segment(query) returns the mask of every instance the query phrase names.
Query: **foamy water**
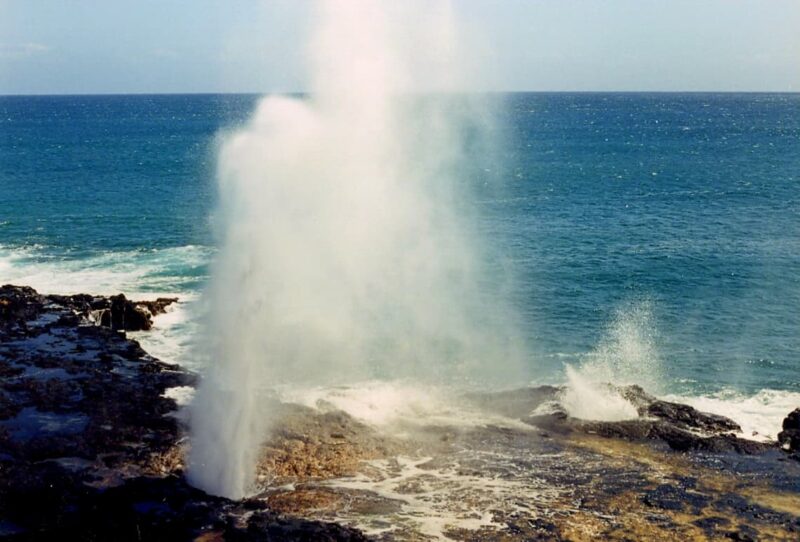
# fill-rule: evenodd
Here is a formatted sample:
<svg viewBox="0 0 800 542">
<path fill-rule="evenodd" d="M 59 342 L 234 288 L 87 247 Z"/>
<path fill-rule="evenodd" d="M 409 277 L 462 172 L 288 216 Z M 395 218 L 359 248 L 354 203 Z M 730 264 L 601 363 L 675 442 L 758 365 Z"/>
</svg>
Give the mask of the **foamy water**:
<svg viewBox="0 0 800 542">
<path fill-rule="evenodd" d="M 30 286 L 43 294 L 70 294 L 85 293 L 101 295 L 111 295 L 122 293 L 133 299 L 149 299 L 161 296 L 196 296 L 195 291 L 202 279 L 205 267 L 213 252 L 211 248 L 194 245 L 161 249 L 106 252 L 84 256 L 76 256 L 69 253 L 55 253 L 44 247 L 10 247 L 0 245 L 0 282 Z"/>
<path fill-rule="evenodd" d="M 165 314 L 156 315 L 153 320 L 153 326 L 149 331 L 129 332 L 128 336 L 138 341 L 147 352 L 159 359 L 168 363 L 176 363 L 194 371 L 202 370 L 204 361 L 198 361 L 192 350 L 199 325 L 198 310 L 196 306 L 198 299 L 196 295 L 189 293 L 175 295 L 179 297 L 179 302 L 168 306 Z"/>
<path fill-rule="evenodd" d="M 532 476 L 513 480 L 486 473 L 465 474 L 456 463 L 433 469 L 425 464 L 432 458 L 400 457 L 389 460 L 366 461 L 365 474 L 328 481 L 320 485 L 336 488 L 367 491 L 400 504 L 400 510 L 377 522 L 362 514 L 343 511 L 337 514 L 337 521 L 354 525 L 369 535 L 378 535 L 404 529 L 438 540 L 452 540 L 447 534 L 450 529 L 476 531 L 483 527 L 495 527 L 502 530 L 506 525 L 495 521 L 493 510 L 500 509 L 509 513 L 529 509 L 523 503 L 540 501 L 554 493 L 547 485 Z M 485 453 L 470 459 L 503 464 L 506 458 Z"/>
</svg>

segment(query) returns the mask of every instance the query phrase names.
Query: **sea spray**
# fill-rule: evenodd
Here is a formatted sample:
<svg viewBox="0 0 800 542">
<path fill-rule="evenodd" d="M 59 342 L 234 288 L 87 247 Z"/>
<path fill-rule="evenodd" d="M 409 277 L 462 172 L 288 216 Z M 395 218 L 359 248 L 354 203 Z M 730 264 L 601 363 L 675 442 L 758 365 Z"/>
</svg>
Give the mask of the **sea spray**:
<svg viewBox="0 0 800 542">
<path fill-rule="evenodd" d="M 408 377 L 427 382 L 458 382 L 512 379 L 519 374 L 522 356 L 514 319 L 500 292 L 502 279 L 487 272 L 487 258 L 470 204 L 470 183 L 475 181 L 485 143 L 486 115 L 477 100 L 464 95 L 415 94 L 421 69 L 411 57 L 424 50 L 434 90 L 453 91 L 463 80 L 453 20 L 446 3 L 415 3 L 413 10 L 387 2 L 351 0 L 320 3 L 311 51 L 313 92 L 306 100 L 275 96 L 263 98 L 248 125 L 224 137 L 219 152 L 220 246 L 207 295 L 209 314 L 200 344 L 211 360 L 191 409 L 192 438 L 189 478 L 207 492 L 238 498 L 252 492 L 255 463 L 271 418 L 264 401 L 269 389 L 279 385 L 314 386 Z"/>
<path fill-rule="evenodd" d="M 618 310 L 603 339 L 579 366 L 566 365 L 567 386 L 562 398 L 562 403 L 571 416 L 584 419 L 615 421 L 636 418 L 638 413 L 634 406 L 620 395 L 614 387 L 631 384 L 641 385 L 649 392 L 660 392 L 662 383 L 661 365 L 656 344 L 656 329 L 651 301 L 640 301 L 627 304 Z"/>
</svg>

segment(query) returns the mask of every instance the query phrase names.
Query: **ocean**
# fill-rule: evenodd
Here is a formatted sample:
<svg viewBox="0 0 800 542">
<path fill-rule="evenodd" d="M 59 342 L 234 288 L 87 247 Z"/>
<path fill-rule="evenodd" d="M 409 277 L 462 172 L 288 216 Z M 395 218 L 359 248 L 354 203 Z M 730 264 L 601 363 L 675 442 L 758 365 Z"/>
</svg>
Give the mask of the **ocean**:
<svg viewBox="0 0 800 542">
<path fill-rule="evenodd" d="M 564 382 L 566 367 L 612 357 L 613 378 L 642 383 L 664 395 L 733 417 L 745 426 L 770 431 L 800 399 L 800 94 L 610 93 L 519 93 L 488 96 L 499 125 L 490 177 L 500 180 L 500 188 L 477 191 L 481 230 L 513 274 L 512 297 L 529 351 L 532 380 L 543 384 Z M 26 284 L 46 293 L 125 293 L 132 297 L 179 295 L 186 303 L 156 321 L 157 331 L 139 338 L 155 355 L 192 366 L 190 346 L 197 327 L 198 301 L 214 254 L 215 162 L 219 135 L 246 122 L 258 100 L 256 95 L 136 95 L 128 96 L 0 96 L 0 283 Z"/>
</svg>

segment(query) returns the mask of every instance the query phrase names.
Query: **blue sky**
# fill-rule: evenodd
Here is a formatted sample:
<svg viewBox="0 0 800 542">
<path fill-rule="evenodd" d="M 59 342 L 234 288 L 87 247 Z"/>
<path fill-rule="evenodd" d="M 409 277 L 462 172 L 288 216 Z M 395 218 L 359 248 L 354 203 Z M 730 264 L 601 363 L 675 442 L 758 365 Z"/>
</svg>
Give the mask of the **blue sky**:
<svg viewBox="0 0 800 542">
<path fill-rule="evenodd" d="M 491 61 L 484 64 L 481 90 L 641 90 L 800 91 L 800 0 L 453 0 L 465 37 L 491 49 Z M 0 94 L 57 93 L 241 92 L 301 91 L 307 88 L 305 50 L 311 2 L 297 0 L 0 0 Z"/>
</svg>

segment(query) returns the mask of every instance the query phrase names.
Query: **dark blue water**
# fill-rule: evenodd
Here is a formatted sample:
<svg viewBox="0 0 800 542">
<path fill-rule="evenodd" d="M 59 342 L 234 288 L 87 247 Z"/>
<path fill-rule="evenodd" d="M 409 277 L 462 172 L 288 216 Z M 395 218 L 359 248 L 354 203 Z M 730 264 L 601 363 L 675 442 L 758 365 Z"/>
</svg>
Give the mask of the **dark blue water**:
<svg viewBox="0 0 800 542">
<path fill-rule="evenodd" d="M 671 390 L 702 392 L 728 388 L 751 392 L 767 388 L 800 392 L 800 94 L 515 94 L 492 97 L 506 132 L 499 149 L 503 186 L 480 199 L 484 228 L 512 264 L 517 278 L 514 292 L 538 374 L 559 373 L 564 360 L 576 359 L 597 345 L 620 310 L 644 301 L 651 309 L 655 343 Z M 0 97 L 0 282 L 27 280 L 40 288 L 195 292 L 201 287 L 212 248 L 210 213 L 214 205 L 214 155 L 216 134 L 246 120 L 255 105 L 256 96 L 193 95 L 181 96 Z"/>
</svg>

